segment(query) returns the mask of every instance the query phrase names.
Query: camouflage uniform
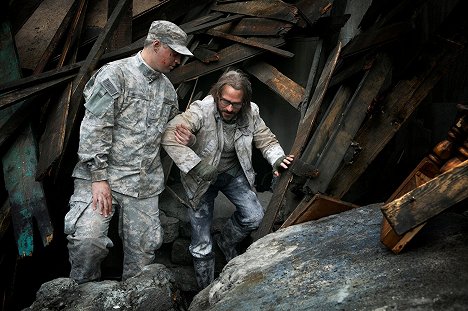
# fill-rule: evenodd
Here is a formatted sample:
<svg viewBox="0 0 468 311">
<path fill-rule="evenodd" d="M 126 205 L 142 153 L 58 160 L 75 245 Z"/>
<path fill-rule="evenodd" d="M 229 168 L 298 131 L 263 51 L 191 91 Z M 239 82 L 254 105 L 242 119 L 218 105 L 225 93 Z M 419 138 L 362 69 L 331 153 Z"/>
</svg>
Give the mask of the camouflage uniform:
<svg viewBox="0 0 468 311">
<path fill-rule="evenodd" d="M 124 263 L 123 280 L 140 271 L 143 266 L 152 262 L 154 258 L 154 251 L 162 244 L 162 235 L 159 218 L 158 195 L 163 191 L 164 185 L 163 171 L 159 154 L 161 136 L 168 120 L 178 113 L 177 97 L 173 86 L 165 75 L 152 69 L 143 60 L 140 54 L 104 65 L 93 76 L 87 84 L 84 91 L 86 112 L 80 128 L 79 160 L 73 173 L 75 180 L 75 191 L 70 200 L 70 210 L 65 218 L 65 233 L 68 234 L 70 262 L 72 267 L 70 276 L 81 283 L 100 278 L 100 264 L 107 254 L 112 242 L 107 236 L 110 218 L 102 216 L 91 208 L 92 197 L 91 182 L 107 180 L 112 190 L 113 211 L 116 206 L 120 207 L 119 233 L 123 240 L 124 252 Z"/>
<path fill-rule="evenodd" d="M 272 165 L 276 160 L 285 155 L 275 136 L 260 117 L 258 106 L 252 102 L 249 106 L 244 106 L 237 117 L 234 138 L 234 146 L 241 170 L 232 176 L 226 173 L 220 174 L 217 179 L 210 183 L 202 180 L 190 172 L 202 159 L 215 167 L 219 164 L 224 145 L 223 122 L 213 98 L 211 94 L 202 100 L 193 102 L 187 110 L 170 121 L 162 140 L 163 147 L 181 171 L 181 179 L 188 198 L 193 208 L 189 213 L 192 226 L 192 241 L 190 247 L 190 251 L 195 258 L 202 258 L 209 255 L 212 249 L 212 240 L 210 234 L 210 229 L 213 212 L 213 201 L 219 189 L 236 205 L 237 210 L 230 221 L 236 227 L 238 239 L 243 238 L 258 226 L 263 216 L 263 210 L 253 190 L 255 175 L 252 164 L 252 145 L 259 149 L 266 160 Z M 189 147 L 177 143 L 174 136 L 174 129 L 177 124 L 185 124 L 196 136 L 196 141 L 193 146 Z"/>
</svg>

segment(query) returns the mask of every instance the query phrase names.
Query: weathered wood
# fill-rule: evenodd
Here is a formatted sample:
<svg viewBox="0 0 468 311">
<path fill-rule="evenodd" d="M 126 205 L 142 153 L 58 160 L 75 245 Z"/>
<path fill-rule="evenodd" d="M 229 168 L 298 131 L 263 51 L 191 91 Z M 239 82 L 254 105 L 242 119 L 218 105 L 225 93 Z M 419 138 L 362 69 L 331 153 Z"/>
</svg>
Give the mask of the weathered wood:
<svg viewBox="0 0 468 311">
<path fill-rule="evenodd" d="M 122 17 L 120 19 L 116 29 L 113 34 L 112 38 L 109 42 L 108 47 L 107 45 L 108 50 L 115 50 L 118 48 L 124 47 L 132 42 L 132 28 L 133 6 L 133 2 L 131 1 L 123 8 L 124 12 Z M 113 11 L 118 1 L 119 0 L 108 0 L 108 17 L 109 19 Z"/>
<path fill-rule="evenodd" d="M 10 147 L 2 156 L 3 172 L 6 190 L 7 190 L 15 238 L 18 250 L 19 256 L 28 256 L 32 254 L 34 249 L 33 218 L 35 218 L 42 240 L 44 246 L 49 244 L 53 236 L 53 229 L 48 212 L 43 189 L 41 184 L 34 179 L 34 174 L 37 164 L 37 151 L 31 126 L 28 124 Z M 19 61 L 15 51 L 13 40 L 8 22 L 4 20 L 0 22 L 0 36 L 2 39 L 2 48 L 0 52 L 0 66 L 3 70 L 0 73 L 0 81 L 6 81 L 16 79 L 20 76 L 21 72 L 19 66 Z M 1 110 L 0 116 L 1 124 L 5 124 L 5 121 L 19 108 L 17 107 L 10 109 Z"/>
<path fill-rule="evenodd" d="M 70 137 L 76 128 L 78 121 L 77 117 L 82 99 L 82 92 L 85 85 L 91 76 L 92 72 L 97 66 L 99 60 L 103 53 L 108 41 L 111 37 L 127 7 L 130 0 L 120 0 L 116 6 L 103 31 L 96 41 L 88 55 L 85 62 L 81 67 L 77 75 L 73 81 L 72 94 L 71 92 L 69 109 L 67 114 L 66 121 L 63 125 L 63 134 L 54 136 L 55 140 L 50 142 L 46 149 L 41 151 L 37 173 L 38 178 L 46 175 L 44 174 L 49 171 L 52 166 L 57 163 L 60 168 L 60 162 L 63 158 L 64 152 L 68 147 Z"/>
<path fill-rule="evenodd" d="M 8 93 L 0 96 L 0 111 L 15 104 L 23 101 L 37 95 L 44 93 L 45 91 L 49 91 L 53 88 L 60 86 L 69 81 L 74 79 L 74 75 L 67 75 L 69 76 L 62 77 L 52 81 L 50 81 L 35 85 L 31 87 Z"/>
<path fill-rule="evenodd" d="M 46 49 L 39 60 L 38 63 L 34 69 L 33 74 L 36 74 L 42 72 L 48 63 L 51 57 L 56 50 L 66 32 L 73 17 L 78 9 L 78 4 L 81 0 L 75 0 L 65 16 L 59 27 L 55 33 Z"/>
<path fill-rule="evenodd" d="M 352 94 L 350 86 L 342 85 L 338 90 L 318 126 L 317 127 L 303 152 L 302 160 L 307 163 L 315 163 L 320 155 L 320 151 L 324 149 L 325 145 L 332 135 L 335 128 Z"/>
<path fill-rule="evenodd" d="M 374 64 L 364 76 L 357 89 L 347 106 L 340 119 L 339 123 L 335 125 L 333 133 L 324 148 L 320 153 L 316 163 L 310 163 L 316 166 L 320 173 L 318 177 L 313 179 L 309 179 L 304 186 L 304 191 L 309 194 L 325 193 L 330 182 L 338 168 L 346 152 L 359 128 L 366 117 L 368 108 L 391 76 L 392 70 L 392 65 L 390 59 L 385 55 L 380 55 L 376 59 Z"/>
<path fill-rule="evenodd" d="M 380 47 L 386 44 L 400 40 L 406 35 L 410 34 L 412 30 L 411 24 L 408 22 L 399 22 L 382 28 L 369 30 L 369 31 L 362 33 L 353 38 L 343 49 L 342 57 L 344 58 L 375 48 Z"/>
<path fill-rule="evenodd" d="M 332 196 L 338 198 L 342 198 L 351 187 L 364 172 L 370 164 L 415 110 L 449 68 L 449 64 L 454 61 L 463 49 L 463 47 L 454 45 L 446 41 L 439 41 L 437 38 L 435 44 L 428 45 L 423 49 L 417 65 L 421 70 L 409 80 L 401 80 L 382 101 L 385 113 L 374 117 L 366 121 L 361 128 L 355 138 L 355 141 L 363 148 L 352 165 L 344 165 L 339 169 L 334 178 L 329 185 L 327 193 Z"/>
<path fill-rule="evenodd" d="M 269 64 L 264 62 L 257 62 L 259 61 L 253 63 L 246 66 L 245 70 L 254 76 L 266 85 L 273 91 L 284 99 L 296 109 L 298 109 L 300 103 L 301 103 L 304 96 L 304 88 L 277 70 L 276 68 Z"/>
<path fill-rule="evenodd" d="M 399 198 L 408 192 L 420 186 L 440 174 L 439 169 L 436 164 L 427 157 L 426 156 L 408 176 L 405 180 L 391 196 L 387 201 L 387 203 Z M 422 224 L 402 235 L 398 235 L 393 229 L 385 218 L 383 218 L 381 228 L 380 241 L 395 254 L 400 253 L 409 242 L 422 228 L 425 224 Z"/>
<path fill-rule="evenodd" d="M 303 223 L 308 221 L 315 220 L 325 217 L 343 212 L 357 207 L 359 206 L 346 202 L 342 201 L 320 194 L 316 194 L 311 198 L 305 199 L 301 201 L 301 202 L 291 214 L 285 221 L 280 228 L 285 228 L 292 225 Z"/>
<path fill-rule="evenodd" d="M 221 38 L 236 42 L 247 45 L 259 48 L 280 56 L 289 58 L 294 56 L 294 54 L 288 51 L 283 50 L 272 46 L 267 45 L 257 41 L 251 40 L 237 36 L 225 33 L 220 32 L 212 29 L 206 31 L 206 33 L 212 36 Z"/>
<path fill-rule="evenodd" d="M 307 110 L 309 102 L 310 97 L 312 94 L 312 89 L 314 85 L 320 59 L 322 54 L 323 40 L 319 40 L 316 49 L 315 48 L 313 59 L 309 73 L 308 78 L 304 92 L 304 96 L 303 100 L 300 105 L 301 114 L 301 118 L 303 118 Z"/>
<path fill-rule="evenodd" d="M 234 21 L 241 19 L 245 16 L 241 14 L 237 14 L 235 15 L 229 16 L 224 18 L 220 18 L 220 19 L 202 24 L 196 26 L 190 27 L 184 26 L 186 25 L 181 25 L 181 27 L 185 32 L 189 34 L 192 33 L 200 32 L 204 31 L 208 29 L 212 29 L 214 27 L 228 23 Z"/>
<path fill-rule="evenodd" d="M 173 84 L 177 84 L 181 82 L 190 80 L 204 75 L 251 58 L 264 52 L 263 50 L 238 44 L 234 44 L 219 51 L 218 54 L 221 59 L 217 62 L 205 64 L 197 60 L 190 62 L 183 66 L 176 68 L 167 75 Z M 259 38 L 258 41 L 273 46 L 281 46 L 286 42 L 280 38 Z"/>
<path fill-rule="evenodd" d="M 218 11 L 238 14 L 242 14 L 250 16 L 261 17 L 281 20 L 293 23 L 293 24 L 297 23 L 298 19 L 298 10 L 295 6 L 291 5 L 279 0 L 260 0 L 256 1 L 238 2 L 231 3 L 219 4 L 212 7 L 213 11 Z"/>
<path fill-rule="evenodd" d="M 220 58 L 218 53 L 208 49 L 198 46 L 198 47 L 194 49 L 193 54 L 195 58 L 206 64 L 213 62 L 219 61 Z"/>
<path fill-rule="evenodd" d="M 132 40 L 135 41 L 143 37 L 146 37 L 149 27 L 154 20 L 164 20 L 175 21 L 182 17 L 196 7 L 209 5 L 214 0 L 199 0 L 195 1 L 177 0 L 161 0 L 156 2 L 157 4 L 151 8 L 140 13 L 133 18 L 132 25 Z"/>
<path fill-rule="evenodd" d="M 292 23 L 264 18 L 245 17 L 240 20 L 234 23 L 233 22 L 223 25 L 218 26 L 214 28 L 215 30 L 234 35 L 241 36 L 282 36 L 286 34 L 293 27 Z"/>
<path fill-rule="evenodd" d="M 386 204 L 381 208 L 382 212 L 389 222 L 397 234 L 402 234 L 426 221 L 468 197 L 468 160 L 466 160 L 458 166 L 436 177 L 392 202 Z"/>
<path fill-rule="evenodd" d="M 318 111 L 325 94 L 329 82 L 336 65 L 341 49 L 341 43 L 339 42 L 335 48 L 330 54 L 320 77 L 306 113 L 299 123 L 297 133 L 290 153 L 295 155 L 298 159 L 300 157 L 312 130 L 313 125 Z M 266 210 L 263 220 L 256 232 L 252 233 L 252 237 L 256 240 L 264 236 L 269 233 L 273 225 L 277 215 L 282 205 L 288 189 L 289 185 L 293 178 L 292 173 L 287 170 L 282 173 L 273 191 L 273 195 Z"/>
<path fill-rule="evenodd" d="M 301 0 L 297 1 L 296 5 L 304 17 L 306 21 L 310 26 L 314 26 L 315 22 L 322 16 L 326 16 L 329 15 L 332 5 L 333 1 L 327 0 Z"/>
<path fill-rule="evenodd" d="M 9 204 L 8 200 L 5 200 L 2 205 L 0 209 L 0 240 L 1 240 L 11 224 L 11 208 Z"/>
</svg>

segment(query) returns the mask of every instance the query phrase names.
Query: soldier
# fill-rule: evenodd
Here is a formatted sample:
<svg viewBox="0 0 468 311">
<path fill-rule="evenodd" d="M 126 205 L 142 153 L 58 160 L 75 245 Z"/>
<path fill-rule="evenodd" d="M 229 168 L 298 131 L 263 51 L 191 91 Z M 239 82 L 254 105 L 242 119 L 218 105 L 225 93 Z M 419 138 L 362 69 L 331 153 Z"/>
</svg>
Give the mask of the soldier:
<svg viewBox="0 0 468 311">
<path fill-rule="evenodd" d="M 162 244 L 162 231 L 159 218 L 158 198 L 164 187 L 164 178 L 160 158 L 160 141 L 167 122 L 178 113 L 177 95 L 173 86 L 164 74 L 172 70 L 181 60 L 181 55 L 193 56 L 186 46 L 187 36 L 185 32 L 173 23 L 166 21 L 154 21 L 150 27 L 143 49 L 134 56 L 103 65 L 89 80 L 84 90 L 86 112 L 81 124 L 78 155 L 79 160 L 73 172 L 74 182 L 74 192 L 70 199 L 70 209 L 65 218 L 65 231 L 68 241 L 69 258 L 71 265 L 70 277 L 80 283 L 101 279 L 100 264 L 114 243 L 107 237 L 110 220 L 114 214 L 115 208 L 119 208 L 119 234 L 122 239 L 124 255 L 122 280 L 132 277 L 153 261 L 155 252 Z"/>
<path fill-rule="evenodd" d="M 293 160 L 293 155 L 286 156 L 275 136 L 260 117 L 258 106 L 251 101 L 252 91 L 250 81 L 242 72 L 232 70 L 223 74 L 210 90 L 210 95 L 199 101 L 193 102 L 187 110 L 170 121 L 162 140 L 163 147 L 181 171 L 181 180 L 192 208 L 188 210 L 191 227 L 191 242 L 189 249 L 194 261 L 194 267 L 198 285 L 202 289 L 210 284 L 214 277 L 214 257 L 212 251 L 212 237 L 210 232 L 215 198 L 220 190 L 235 206 L 236 210 L 223 227 L 221 234 L 215 236 L 215 240 L 228 261 L 237 255 L 236 245 L 259 226 L 264 214 L 263 209 L 253 189 L 255 174 L 252 165 L 252 143 L 273 166 L 273 173 L 278 177 L 281 169 L 287 169 Z"/>
</svg>

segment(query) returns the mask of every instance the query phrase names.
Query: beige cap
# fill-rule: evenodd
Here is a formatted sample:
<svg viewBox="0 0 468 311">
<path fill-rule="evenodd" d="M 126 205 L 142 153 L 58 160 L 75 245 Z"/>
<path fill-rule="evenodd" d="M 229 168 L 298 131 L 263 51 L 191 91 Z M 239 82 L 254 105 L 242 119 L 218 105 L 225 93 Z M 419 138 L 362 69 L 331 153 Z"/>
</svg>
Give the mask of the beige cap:
<svg viewBox="0 0 468 311">
<path fill-rule="evenodd" d="M 159 40 L 163 43 L 168 45 L 172 49 L 180 54 L 190 56 L 194 56 L 186 46 L 187 44 L 187 34 L 178 26 L 171 22 L 162 20 L 153 21 L 148 31 L 147 40 Z"/>
</svg>

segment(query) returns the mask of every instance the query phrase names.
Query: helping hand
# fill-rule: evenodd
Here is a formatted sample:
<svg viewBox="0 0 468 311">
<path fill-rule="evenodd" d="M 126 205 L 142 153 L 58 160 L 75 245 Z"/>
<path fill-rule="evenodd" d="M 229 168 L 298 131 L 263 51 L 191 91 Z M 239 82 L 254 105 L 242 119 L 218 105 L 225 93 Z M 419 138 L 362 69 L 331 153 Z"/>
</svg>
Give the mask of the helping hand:
<svg viewBox="0 0 468 311">
<path fill-rule="evenodd" d="M 273 163 L 273 172 L 274 176 L 280 176 L 281 173 L 279 172 L 286 170 L 292 162 L 294 159 L 294 155 L 289 155 L 281 157 Z"/>
<path fill-rule="evenodd" d="M 183 124 L 177 124 L 174 133 L 176 141 L 181 144 L 187 146 L 191 146 L 195 143 L 196 139 L 196 136 Z"/>
</svg>

